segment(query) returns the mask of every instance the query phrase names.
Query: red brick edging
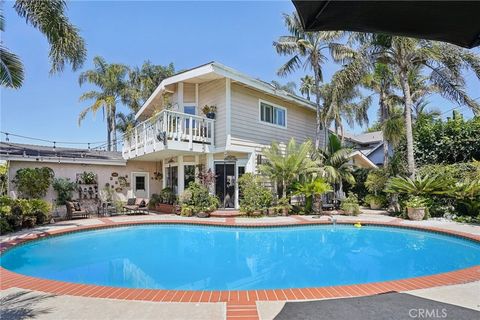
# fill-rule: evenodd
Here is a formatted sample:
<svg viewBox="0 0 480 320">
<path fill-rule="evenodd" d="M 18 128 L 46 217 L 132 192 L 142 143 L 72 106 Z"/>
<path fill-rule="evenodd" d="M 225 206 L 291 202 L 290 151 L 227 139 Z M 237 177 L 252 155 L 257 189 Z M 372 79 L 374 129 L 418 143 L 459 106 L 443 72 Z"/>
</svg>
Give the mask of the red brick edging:
<svg viewBox="0 0 480 320">
<path fill-rule="evenodd" d="M 276 301 L 317 299 L 364 296 L 394 291 L 405 291 L 447 285 L 457 284 L 480 280 L 480 265 L 469 268 L 438 274 L 406 279 L 362 284 L 334 286 L 311 288 L 259 290 L 203 291 L 181 290 L 166 290 L 122 288 L 103 286 L 78 284 L 53 280 L 46 280 L 15 273 L 0 267 L 0 290 L 14 287 L 63 295 L 130 300 L 173 302 L 227 302 L 227 319 L 244 319 L 248 318 L 257 319 L 256 301 Z M 79 227 L 73 230 L 60 230 L 42 233 L 6 242 L 0 244 L 0 251 L 4 252 L 16 245 L 30 241 L 70 233 L 91 230 L 133 225 L 158 224 L 189 224 L 219 226 L 261 227 L 331 224 L 326 221 L 310 221 L 302 217 L 293 217 L 298 221 L 294 223 L 254 224 L 242 224 L 236 223 L 234 218 L 227 218 L 226 222 L 208 221 L 188 221 L 182 220 L 156 221 L 116 222 L 107 218 L 100 220 L 105 224 Z M 480 243 L 480 237 L 472 234 L 430 227 L 422 227 L 401 225 L 397 223 L 381 223 L 373 222 L 361 222 L 365 225 L 386 226 L 412 229 L 445 234 L 471 240 Z M 337 224 L 354 224 L 350 222 L 337 222 Z"/>
</svg>

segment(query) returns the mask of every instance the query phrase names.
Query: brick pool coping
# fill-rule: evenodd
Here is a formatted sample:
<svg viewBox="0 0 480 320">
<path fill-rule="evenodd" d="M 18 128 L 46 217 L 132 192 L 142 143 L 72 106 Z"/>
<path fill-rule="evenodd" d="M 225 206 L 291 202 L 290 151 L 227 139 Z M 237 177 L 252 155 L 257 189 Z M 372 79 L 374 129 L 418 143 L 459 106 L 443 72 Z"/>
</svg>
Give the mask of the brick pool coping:
<svg viewBox="0 0 480 320">
<path fill-rule="evenodd" d="M 86 297 L 163 302 L 222 302 L 227 303 L 227 319 L 258 319 L 256 301 L 279 301 L 308 300 L 365 296 L 395 291 L 405 291 L 465 283 L 480 280 L 480 264 L 473 267 L 432 275 L 396 280 L 361 284 L 306 288 L 275 289 L 259 290 L 217 290 L 211 291 L 144 289 L 138 289 L 79 284 L 54 280 L 49 280 L 32 277 L 12 272 L 0 267 L 0 291 L 13 287 L 50 293 L 58 295 L 68 295 Z M 127 226 L 165 224 L 175 224 L 234 227 L 268 227 L 322 225 L 332 224 L 327 221 L 311 221 L 301 216 L 289 216 L 295 219 L 295 223 L 290 222 L 278 223 L 237 223 L 234 218 L 225 218 L 226 222 L 191 220 L 140 221 L 116 222 L 107 218 L 100 218 L 101 224 L 45 232 L 14 239 L 0 244 L 0 249 L 2 253 L 17 245 L 45 238 L 77 232 Z M 400 224 L 398 219 L 393 222 L 361 221 L 362 225 L 393 227 L 425 231 L 458 237 L 480 243 L 480 235 L 432 227 L 416 226 Z M 338 221 L 338 225 L 351 225 L 356 222 Z"/>
</svg>

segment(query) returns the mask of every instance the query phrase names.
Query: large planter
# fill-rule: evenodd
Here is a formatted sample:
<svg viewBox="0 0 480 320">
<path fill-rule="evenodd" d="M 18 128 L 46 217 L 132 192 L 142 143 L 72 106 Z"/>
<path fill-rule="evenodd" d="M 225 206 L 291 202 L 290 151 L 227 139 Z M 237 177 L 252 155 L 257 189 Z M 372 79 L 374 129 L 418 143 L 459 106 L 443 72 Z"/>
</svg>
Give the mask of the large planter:
<svg viewBox="0 0 480 320">
<path fill-rule="evenodd" d="M 407 213 L 410 220 L 414 220 L 416 221 L 423 220 L 425 216 L 425 208 L 407 208 Z"/>
<path fill-rule="evenodd" d="M 157 203 L 155 206 L 155 210 L 161 213 L 167 213 L 171 214 L 172 213 L 177 213 L 175 212 L 176 210 L 175 205 L 169 204 Z"/>
</svg>

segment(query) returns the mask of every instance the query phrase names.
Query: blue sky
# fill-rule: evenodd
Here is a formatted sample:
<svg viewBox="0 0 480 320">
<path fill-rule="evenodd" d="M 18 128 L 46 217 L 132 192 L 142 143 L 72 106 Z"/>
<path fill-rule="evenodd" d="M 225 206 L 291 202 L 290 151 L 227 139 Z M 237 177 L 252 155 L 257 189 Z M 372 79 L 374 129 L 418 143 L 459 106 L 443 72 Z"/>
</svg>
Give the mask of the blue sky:
<svg viewBox="0 0 480 320">
<path fill-rule="evenodd" d="M 82 70 L 91 69 L 93 56 L 102 55 L 107 61 L 140 66 L 145 59 L 157 64 L 174 63 L 177 70 L 189 68 L 214 60 L 218 61 L 262 80 L 298 81 L 303 72 L 281 79 L 276 76 L 276 70 L 287 58 L 276 55 L 271 42 L 286 33 L 281 15 L 292 12 L 294 8 L 290 1 L 246 2 L 102 2 L 75 1 L 69 4 L 68 17 L 79 29 L 87 44 L 88 58 Z M 73 72 L 68 68 L 62 73 L 49 76 L 48 44 L 43 35 L 16 15 L 12 8 L 13 3 L 7 0 L 3 5 L 7 30 L 2 35 L 2 40 L 7 47 L 21 57 L 26 69 L 26 78 L 23 86 L 20 90 L 1 89 L 0 130 L 17 134 L 59 141 L 104 141 L 106 128 L 100 112 L 96 117 L 88 116 L 79 128 L 77 122 L 78 113 L 88 104 L 78 102 L 78 97 L 90 88 L 78 86 L 78 76 L 81 71 Z M 469 73 L 467 80 L 469 91 L 474 98 L 480 95 L 480 83 Z M 432 105 L 445 111 L 456 106 L 438 97 L 431 97 Z M 325 79 L 329 79 L 338 66 L 329 61 L 324 67 Z M 371 120 L 375 120 L 376 108 L 375 103 L 369 110 Z M 21 139 L 10 137 L 11 142 L 28 142 Z M 468 117 L 472 113 L 463 108 Z M 363 129 L 358 127 L 352 130 L 358 132 Z"/>
</svg>

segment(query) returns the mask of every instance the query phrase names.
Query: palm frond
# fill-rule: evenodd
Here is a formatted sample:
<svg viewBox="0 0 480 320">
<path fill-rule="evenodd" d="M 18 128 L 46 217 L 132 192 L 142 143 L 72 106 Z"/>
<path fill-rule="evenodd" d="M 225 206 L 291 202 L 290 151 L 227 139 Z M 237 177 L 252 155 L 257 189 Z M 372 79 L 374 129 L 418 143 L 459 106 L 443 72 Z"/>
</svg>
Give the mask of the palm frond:
<svg viewBox="0 0 480 320">
<path fill-rule="evenodd" d="M 0 46 L 0 85 L 3 86 L 13 88 L 17 88 L 21 87 L 24 78 L 24 74 L 23 65 L 21 61 L 18 56 L 12 53 L 2 46 Z"/>
</svg>

